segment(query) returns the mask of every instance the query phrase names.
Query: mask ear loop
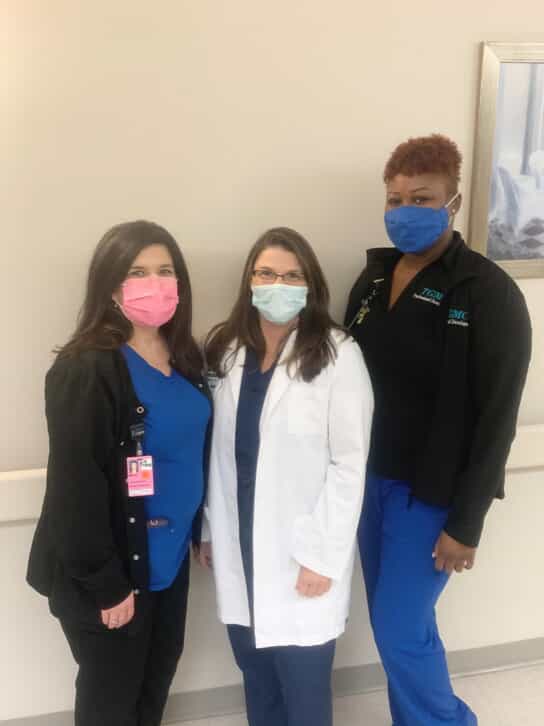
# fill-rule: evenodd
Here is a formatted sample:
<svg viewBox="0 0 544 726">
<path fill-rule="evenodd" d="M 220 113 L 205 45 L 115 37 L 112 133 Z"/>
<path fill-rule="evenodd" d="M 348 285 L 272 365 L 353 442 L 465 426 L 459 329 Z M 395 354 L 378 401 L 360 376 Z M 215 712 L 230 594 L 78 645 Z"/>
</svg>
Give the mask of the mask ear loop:
<svg viewBox="0 0 544 726">
<path fill-rule="evenodd" d="M 458 192 L 444 205 L 447 210 L 460 195 L 460 192 Z M 455 214 L 451 213 L 450 216 L 449 226 L 454 224 L 453 223 L 455 218 Z"/>
</svg>

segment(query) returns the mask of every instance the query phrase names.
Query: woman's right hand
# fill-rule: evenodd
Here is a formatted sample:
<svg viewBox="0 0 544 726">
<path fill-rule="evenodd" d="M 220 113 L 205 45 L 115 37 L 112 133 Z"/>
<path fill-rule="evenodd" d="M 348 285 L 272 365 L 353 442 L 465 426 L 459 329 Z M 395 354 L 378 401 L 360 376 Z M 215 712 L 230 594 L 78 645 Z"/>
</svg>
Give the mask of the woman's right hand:
<svg viewBox="0 0 544 726">
<path fill-rule="evenodd" d="M 132 591 L 127 598 L 117 605 L 109 609 L 101 610 L 101 615 L 102 623 L 109 629 L 117 629 L 122 627 L 130 622 L 134 615 L 134 594 Z"/>
<path fill-rule="evenodd" d="M 211 569 L 213 564 L 212 559 L 212 547 L 211 542 L 201 542 L 197 554 L 197 559 L 200 565 L 205 568 Z"/>
</svg>

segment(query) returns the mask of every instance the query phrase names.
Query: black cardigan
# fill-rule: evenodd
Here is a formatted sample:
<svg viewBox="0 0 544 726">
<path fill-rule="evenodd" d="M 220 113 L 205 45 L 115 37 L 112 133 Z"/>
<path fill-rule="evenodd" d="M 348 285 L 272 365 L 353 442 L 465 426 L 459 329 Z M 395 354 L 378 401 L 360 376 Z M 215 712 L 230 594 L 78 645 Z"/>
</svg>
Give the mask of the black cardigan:
<svg viewBox="0 0 544 726">
<path fill-rule="evenodd" d="M 130 435 L 130 426 L 145 422 L 146 410 L 136 396 L 125 360 L 120 351 L 100 351 L 94 350 L 69 358 L 58 358 L 46 376 L 45 396 L 50 448 L 45 499 L 32 545 L 26 579 L 32 587 L 48 598 L 53 615 L 74 620 L 100 623 L 100 611 L 121 602 L 131 591 L 140 596 L 141 606 L 147 601 L 149 571 L 145 506 L 142 498 L 128 498 L 125 480 L 125 458 L 135 454 L 136 446 Z M 206 485 L 211 433 L 211 421 L 208 427 L 203 465 Z M 199 542 L 202 517 L 202 505 L 193 525 L 193 542 Z M 210 399 L 208 389 L 203 380 L 195 384 Z"/>
<path fill-rule="evenodd" d="M 478 546 L 485 516 L 494 497 L 504 498 L 505 465 L 515 433 L 518 411 L 531 353 L 531 325 L 524 298 L 515 282 L 498 266 L 483 256 L 467 248 L 459 234 L 455 233 L 453 240 L 436 267 L 436 286 L 446 292 L 442 304 L 446 329 L 444 353 L 435 413 L 417 474 L 411 483 L 414 496 L 428 503 L 451 508 L 445 530 L 455 539 L 469 546 Z M 368 251 L 367 265 L 351 291 L 345 321 L 357 340 L 357 314 L 362 306 L 371 306 L 376 296 L 376 287 L 392 270 L 401 253 L 393 248 L 377 248 Z M 466 325 L 452 324 L 448 314 L 452 308 L 468 312 Z"/>
</svg>

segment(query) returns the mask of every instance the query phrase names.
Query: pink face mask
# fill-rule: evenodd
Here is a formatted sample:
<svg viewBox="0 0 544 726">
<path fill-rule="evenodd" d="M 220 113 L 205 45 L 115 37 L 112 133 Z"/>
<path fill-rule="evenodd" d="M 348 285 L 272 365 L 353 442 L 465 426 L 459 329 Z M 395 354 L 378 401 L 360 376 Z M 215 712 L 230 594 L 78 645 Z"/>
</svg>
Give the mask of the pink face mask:
<svg viewBox="0 0 544 726">
<path fill-rule="evenodd" d="M 173 317 L 179 302 L 177 280 L 171 277 L 160 277 L 155 274 L 141 278 L 129 278 L 122 284 L 122 301 L 121 308 L 125 316 L 136 325 L 158 328 L 166 323 Z"/>
</svg>

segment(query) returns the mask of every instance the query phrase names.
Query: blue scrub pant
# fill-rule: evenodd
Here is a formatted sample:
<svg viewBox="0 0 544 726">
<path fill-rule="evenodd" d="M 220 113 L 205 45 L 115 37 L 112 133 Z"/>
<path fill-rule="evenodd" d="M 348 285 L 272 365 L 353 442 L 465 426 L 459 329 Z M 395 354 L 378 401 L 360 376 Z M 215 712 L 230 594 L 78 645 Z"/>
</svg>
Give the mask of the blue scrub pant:
<svg viewBox="0 0 544 726">
<path fill-rule="evenodd" d="M 394 726 L 475 726 L 477 719 L 468 706 L 454 695 L 450 681 L 444 648 L 439 636 L 435 614 L 435 605 L 448 580 L 448 574 L 435 571 L 432 551 L 448 517 L 448 510 L 426 504 L 412 497 L 410 487 L 405 483 L 368 475 L 359 532 L 359 543 L 371 621 L 376 642 L 388 680 L 389 700 Z"/>
<path fill-rule="evenodd" d="M 332 640 L 322 645 L 301 647 L 295 646 L 256 648 L 252 628 L 235 625 L 229 625 L 228 632 L 236 662 L 243 674 L 248 722 L 250 726 L 332 726 L 332 704 L 331 675 L 336 641 Z"/>
</svg>

